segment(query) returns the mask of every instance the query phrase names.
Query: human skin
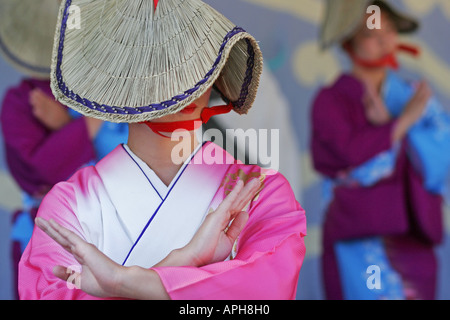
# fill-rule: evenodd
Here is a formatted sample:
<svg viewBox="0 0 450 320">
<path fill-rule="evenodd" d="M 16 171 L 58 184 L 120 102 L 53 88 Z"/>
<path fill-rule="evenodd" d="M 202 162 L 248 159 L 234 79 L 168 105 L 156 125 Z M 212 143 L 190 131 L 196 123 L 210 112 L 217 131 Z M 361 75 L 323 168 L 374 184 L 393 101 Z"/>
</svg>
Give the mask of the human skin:
<svg viewBox="0 0 450 320">
<path fill-rule="evenodd" d="M 82 272 L 78 274 L 67 273 L 67 266 L 56 266 L 52 272 L 62 280 L 81 284 L 79 288 L 91 295 L 99 297 L 117 297 L 133 299 L 170 299 L 157 273 L 151 269 L 146 269 L 139 267 L 124 267 L 114 262 L 92 245 L 86 242 L 69 230 L 61 226 L 53 220 L 48 221 L 38 217 L 35 224 L 44 231 L 67 251 L 72 254 L 82 267 Z M 234 189 L 216 210 L 208 214 L 205 220 L 191 241 L 184 247 L 173 251 L 154 267 L 171 266 L 169 267 L 186 266 L 199 267 L 224 260 L 230 254 L 233 245 L 248 220 L 248 213 L 242 211 L 249 201 L 254 198 L 261 185 L 259 179 L 253 179 L 244 186 L 243 182 L 239 181 Z M 151 167 L 164 183 L 169 184 L 180 168 L 180 164 L 174 164 L 171 159 L 171 150 L 174 146 L 174 142 L 155 133 L 144 124 L 131 124 L 128 144 L 132 151 Z M 159 119 L 158 122 L 165 122 L 194 120 L 199 118 L 202 110 L 208 105 L 210 90 L 194 103 L 199 106 L 188 112 L 182 112 Z M 180 143 L 187 143 L 193 152 L 198 143 L 196 139 L 186 139 Z"/>
</svg>

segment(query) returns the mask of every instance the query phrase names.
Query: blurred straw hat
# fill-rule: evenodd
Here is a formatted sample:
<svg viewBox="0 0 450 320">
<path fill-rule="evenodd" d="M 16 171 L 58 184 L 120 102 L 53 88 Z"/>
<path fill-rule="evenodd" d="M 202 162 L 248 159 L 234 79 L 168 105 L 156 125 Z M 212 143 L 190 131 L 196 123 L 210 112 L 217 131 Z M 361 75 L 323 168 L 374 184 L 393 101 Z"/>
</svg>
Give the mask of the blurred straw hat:
<svg viewBox="0 0 450 320">
<path fill-rule="evenodd" d="M 240 114 L 247 113 L 255 99 L 262 67 L 262 54 L 256 40 L 242 29 L 237 27 L 221 14 L 200 0 L 114 0 L 64 0 L 61 5 L 53 53 L 52 78 L 53 95 L 62 103 L 85 115 L 112 122 L 144 122 L 178 112 L 196 100 L 214 85 L 221 94 L 224 100 L 232 103 L 234 110 Z M 76 5 L 79 9 L 80 28 L 69 28 L 69 22 L 77 18 L 71 14 L 71 5 Z"/>
<path fill-rule="evenodd" d="M 0 52 L 7 61 L 20 71 L 32 77 L 39 78 L 49 78 L 54 35 L 57 19 L 60 0 L 0 0 Z"/>
<path fill-rule="evenodd" d="M 396 8 L 389 3 L 389 1 L 383 0 L 327 0 L 325 13 L 320 36 L 321 47 L 325 49 L 337 43 L 341 43 L 353 35 L 364 20 L 366 13 L 368 7 L 373 4 L 379 6 L 382 10 L 386 10 L 391 16 L 398 29 L 399 33 L 412 33 L 418 29 L 419 25 L 417 20 L 407 15 L 402 13 Z"/>
</svg>

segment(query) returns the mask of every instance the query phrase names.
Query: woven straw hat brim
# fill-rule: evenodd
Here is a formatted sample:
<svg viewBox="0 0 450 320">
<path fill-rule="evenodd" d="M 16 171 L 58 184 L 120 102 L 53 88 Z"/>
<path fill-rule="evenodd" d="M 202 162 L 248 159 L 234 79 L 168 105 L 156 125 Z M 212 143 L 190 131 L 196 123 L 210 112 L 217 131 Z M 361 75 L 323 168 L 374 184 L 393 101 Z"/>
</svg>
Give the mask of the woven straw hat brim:
<svg viewBox="0 0 450 320">
<path fill-rule="evenodd" d="M 152 0 L 65 0 L 61 6 L 54 43 L 51 86 L 55 97 L 62 103 L 85 115 L 112 122 L 123 122 L 132 123 L 148 121 L 181 111 L 204 94 L 210 87 L 215 86 L 227 101 L 232 103 L 237 113 L 247 113 L 255 99 L 262 68 L 262 53 L 255 39 L 208 5 L 199 0 L 160 0 L 155 11 Z M 79 7 L 81 28 L 68 28 L 68 21 L 75 18 L 70 13 L 71 4 Z"/>
<path fill-rule="evenodd" d="M 411 33 L 417 30 L 419 26 L 418 21 L 412 17 L 402 13 L 386 0 L 326 0 L 326 10 L 321 28 L 320 39 L 321 48 L 326 49 L 336 44 L 341 43 L 351 37 L 356 31 L 363 21 L 368 7 L 372 4 L 378 5 L 384 9 L 388 10 L 392 17 L 399 33 Z"/>
<path fill-rule="evenodd" d="M 49 79 L 54 38 L 54 32 L 57 21 L 59 5 L 59 0 L 0 0 L 0 52 L 7 62 L 21 72 L 29 76 L 36 78 Z"/>
</svg>

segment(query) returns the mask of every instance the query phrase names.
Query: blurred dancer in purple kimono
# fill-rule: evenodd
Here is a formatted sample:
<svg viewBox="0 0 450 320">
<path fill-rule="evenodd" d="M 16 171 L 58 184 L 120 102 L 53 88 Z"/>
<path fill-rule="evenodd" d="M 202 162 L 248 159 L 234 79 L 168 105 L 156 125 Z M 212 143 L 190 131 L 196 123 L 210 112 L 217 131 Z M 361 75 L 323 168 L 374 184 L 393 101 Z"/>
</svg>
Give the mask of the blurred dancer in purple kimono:
<svg viewBox="0 0 450 320">
<path fill-rule="evenodd" d="M 113 129 L 117 131 L 112 135 L 111 125 L 96 119 L 84 117 L 71 111 L 54 99 L 50 86 L 50 70 L 54 33 L 56 25 L 59 2 L 54 0 L 36 1 L 2 1 L 0 3 L 0 16 L 2 23 L 0 29 L 0 51 L 7 62 L 26 76 L 20 84 L 8 90 L 3 100 L 1 112 L 1 123 L 5 146 L 6 160 L 10 173 L 22 191 L 23 201 L 23 208 L 14 214 L 12 233 L 12 249 L 14 272 L 17 279 L 17 266 L 22 253 L 30 239 L 38 206 L 45 195 L 56 183 L 68 179 L 76 170 L 89 163 L 94 161 L 113 149 L 106 151 L 96 147 L 106 140 L 105 133 L 109 130 L 110 143 L 120 143 L 127 134 L 127 128 Z M 33 18 L 28 17 L 26 12 L 33 13 Z"/>
<path fill-rule="evenodd" d="M 410 46 L 400 45 L 398 35 L 414 32 L 419 26 L 415 20 L 400 13 L 386 1 L 334 0 L 328 2 L 327 14 L 322 31 L 322 44 L 325 49 L 337 43 L 341 45 L 353 62 L 353 70 L 340 76 L 334 84 L 321 90 L 315 99 L 312 112 L 312 154 L 315 168 L 332 183 L 333 188 L 325 219 L 323 242 L 323 271 L 326 299 L 435 299 L 437 278 L 437 263 L 433 248 L 440 243 L 443 235 L 441 194 L 426 189 L 423 176 L 412 163 L 408 135 L 424 114 L 431 97 L 431 91 L 426 82 L 417 83 L 408 99 L 401 97 L 402 90 L 391 90 L 395 82 L 407 87 L 391 70 L 398 67 L 396 56 L 399 51 L 418 52 Z M 381 29 L 369 30 L 366 23 L 372 16 L 366 13 L 370 4 L 380 7 Z M 381 273 L 382 288 L 373 286 L 377 270 Z M 403 109 L 394 117 L 392 106 Z"/>
</svg>

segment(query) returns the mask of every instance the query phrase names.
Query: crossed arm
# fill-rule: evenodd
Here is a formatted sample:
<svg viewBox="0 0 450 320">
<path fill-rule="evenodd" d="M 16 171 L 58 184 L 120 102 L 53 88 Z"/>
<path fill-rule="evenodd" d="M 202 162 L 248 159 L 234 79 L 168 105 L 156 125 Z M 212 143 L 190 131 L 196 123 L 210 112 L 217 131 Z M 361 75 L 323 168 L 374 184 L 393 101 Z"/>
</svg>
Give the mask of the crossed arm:
<svg viewBox="0 0 450 320">
<path fill-rule="evenodd" d="M 154 270 L 137 267 L 124 267 L 114 262 L 92 245 L 86 242 L 74 233 L 52 220 L 47 221 L 41 218 L 36 218 L 36 225 L 45 232 L 75 258 L 82 267 L 81 273 L 68 272 L 67 266 L 56 266 L 53 271 L 54 275 L 64 281 L 71 281 L 87 294 L 99 297 L 117 297 L 133 299 L 170 299 L 158 275 Z M 225 260 L 229 255 L 233 245 L 248 220 L 248 213 L 243 211 L 247 203 L 253 199 L 260 187 L 260 182 L 257 178 L 244 185 L 240 180 L 234 189 L 214 212 L 210 213 L 192 240 L 184 247 L 173 251 L 163 260 L 153 267 L 169 267 L 186 266 L 199 267 Z"/>
</svg>

